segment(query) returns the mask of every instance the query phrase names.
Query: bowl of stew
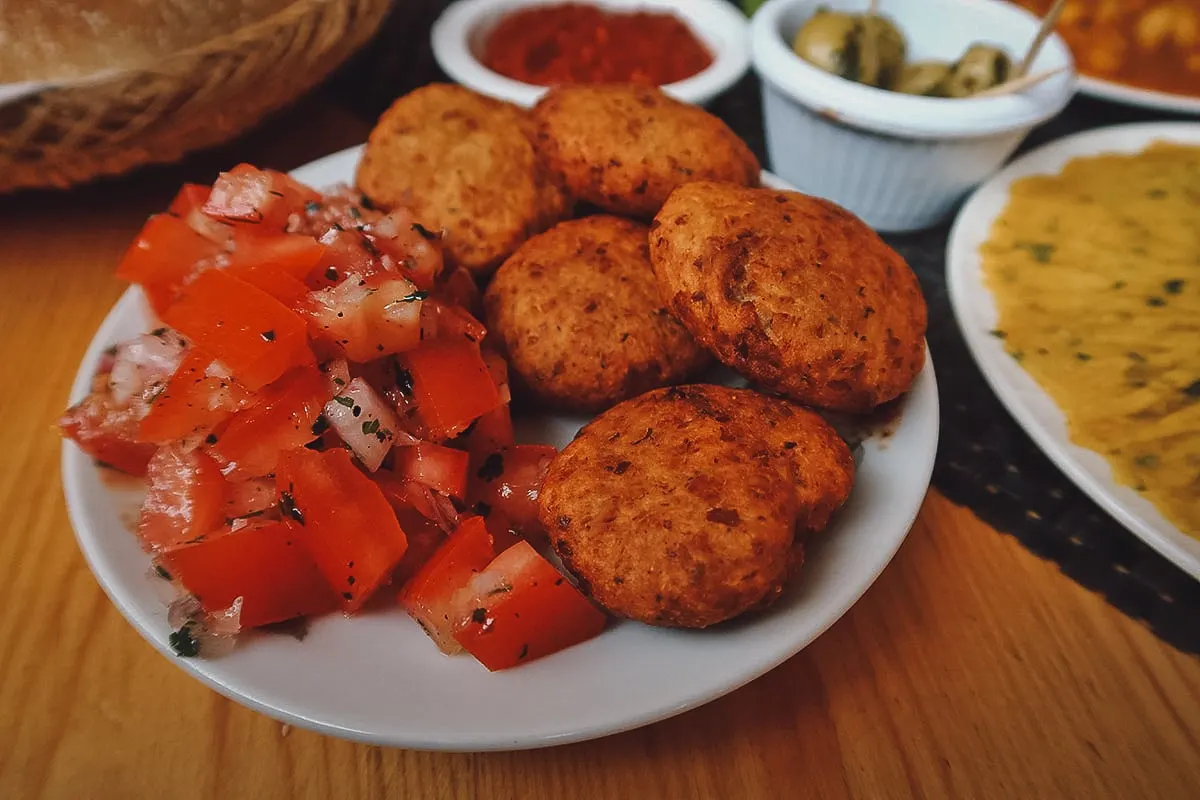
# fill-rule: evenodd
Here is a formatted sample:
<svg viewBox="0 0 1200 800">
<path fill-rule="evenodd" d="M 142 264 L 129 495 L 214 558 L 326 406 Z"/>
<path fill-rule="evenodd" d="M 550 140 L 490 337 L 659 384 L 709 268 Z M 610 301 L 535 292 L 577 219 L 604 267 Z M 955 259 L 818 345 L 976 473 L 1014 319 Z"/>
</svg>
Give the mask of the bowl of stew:
<svg viewBox="0 0 1200 800">
<path fill-rule="evenodd" d="M 585 3 L 557 0 L 458 0 L 445 10 L 432 29 L 432 48 L 439 65 L 453 80 L 480 93 L 529 108 L 553 85 L 634 82 L 656 85 L 679 100 L 704 106 L 737 82 L 748 71 L 750 60 L 746 19 L 736 6 L 723 0 L 597 0 Z"/>
</svg>

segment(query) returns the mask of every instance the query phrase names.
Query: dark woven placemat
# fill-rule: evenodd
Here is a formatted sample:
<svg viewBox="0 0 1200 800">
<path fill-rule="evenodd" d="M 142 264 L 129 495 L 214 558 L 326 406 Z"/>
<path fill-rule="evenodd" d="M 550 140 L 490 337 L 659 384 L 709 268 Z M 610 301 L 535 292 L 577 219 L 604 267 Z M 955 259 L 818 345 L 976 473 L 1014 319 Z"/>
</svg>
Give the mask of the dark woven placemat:
<svg viewBox="0 0 1200 800">
<path fill-rule="evenodd" d="M 1200 585 L 1115 522 L 1070 482 L 1031 441 L 998 401 L 973 361 L 953 317 L 945 282 L 945 250 L 949 224 L 924 232 L 884 237 L 908 260 L 920 278 L 929 308 L 928 340 L 937 369 L 941 406 L 941 436 L 933 480 L 934 486 L 954 502 L 968 507 L 991 526 L 1015 537 L 1032 552 L 1059 565 L 1062 571 L 1080 584 L 1103 595 L 1112 605 L 1149 626 L 1159 637 L 1183 651 L 1200 654 Z M 401 3 L 373 45 L 334 78 L 329 87 L 334 98 L 373 120 L 397 95 L 434 80 L 444 80 L 429 51 L 427 31 L 445 0 Z M 1055 121 L 1033 132 L 1023 146 L 1023 151 L 1064 135 L 1099 126 L 1168 118 L 1162 115 L 1079 98 Z M 767 166 L 758 81 L 751 75 L 716 102 L 712 109 L 746 140 Z"/>
</svg>

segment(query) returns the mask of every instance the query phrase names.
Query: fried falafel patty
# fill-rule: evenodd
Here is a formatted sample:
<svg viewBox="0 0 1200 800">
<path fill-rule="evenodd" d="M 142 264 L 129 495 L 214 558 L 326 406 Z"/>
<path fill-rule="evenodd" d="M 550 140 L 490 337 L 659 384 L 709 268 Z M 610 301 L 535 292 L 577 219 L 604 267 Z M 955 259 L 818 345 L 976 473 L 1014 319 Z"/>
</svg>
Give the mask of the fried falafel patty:
<svg viewBox="0 0 1200 800">
<path fill-rule="evenodd" d="M 501 266 L 488 287 L 484 300 L 488 330 L 496 337 L 522 387 L 546 405 L 577 411 L 597 411 L 653 388 L 680 382 L 710 359 L 708 354 L 663 306 L 649 261 L 646 225 L 603 215 L 565 222 L 529 240 Z"/>
<path fill-rule="evenodd" d="M 533 149 L 531 122 L 525 110 L 454 85 L 432 83 L 398 99 L 382 116 L 370 136 L 357 172 L 357 184 L 368 197 L 385 207 L 407 206 L 426 228 L 444 231 L 447 260 L 477 273 L 491 270 L 531 236 L 545 230 L 570 213 L 569 198 Z"/>
<path fill-rule="evenodd" d="M 805 404 L 845 412 L 864 413 L 907 392 L 924 365 L 927 310 L 917 278 L 907 263 L 861 220 L 833 203 L 794 192 L 747 188 L 727 183 L 702 182 L 683 185 L 673 192 L 651 225 L 651 259 L 667 306 L 720 361 L 765 387 Z"/>
<path fill-rule="evenodd" d="M 575 197 L 611 212 L 647 219 L 655 214 L 674 187 L 693 180 L 721 180 L 757 186 L 761 169 L 751 150 L 724 122 L 700 108 L 674 100 L 656 88 L 627 85 L 574 85 L 557 87 L 548 92 L 532 111 L 539 152 Z"/>
<path fill-rule="evenodd" d="M 811 510 L 803 507 L 795 478 L 800 461 L 793 456 L 797 448 L 812 456 L 804 465 L 813 491 L 832 482 L 831 493 L 842 498 L 841 475 L 831 482 L 827 474 L 845 470 L 839 458 L 820 463 L 827 423 L 805 410 L 780 411 L 774 427 L 756 419 L 757 412 L 774 403 L 790 407 L 785 401 L 762 397 L 749 390 L 706 385 L 690 385 L 656 390 L 622 403 L 591 421 L 551 464 L 541 491 L 539 513 L 559 557 L 596 601 L 616 615 L 655 625 L 701 628 L 770 604 L 780 593 L 799 560 L 794 536 L 817 507 L 833 503 L 820 497 Z"/>
</svg>

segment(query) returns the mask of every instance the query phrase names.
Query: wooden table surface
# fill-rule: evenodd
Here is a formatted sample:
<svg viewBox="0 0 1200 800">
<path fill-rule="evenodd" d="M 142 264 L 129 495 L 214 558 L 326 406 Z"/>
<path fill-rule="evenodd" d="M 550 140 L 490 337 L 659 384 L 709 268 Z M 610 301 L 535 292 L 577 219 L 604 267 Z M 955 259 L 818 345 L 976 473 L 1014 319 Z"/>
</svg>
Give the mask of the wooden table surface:
<svg viewBox="0 0 1200 800">
<path fill-rule="evenodd" d="M 511 754 L 430 754 L 353 744 L 285 726 L 230 702 L 192 679 L 145 643 L 109 603 L 85 564 L 72 535 L 60 489 L 60 444 L 52 428 L 84 348 L 122 287 L 110 271 L 147 214 L 164 207 L 182 179 L 211 180 L 216 170 L 242 159 L 283 169 L 364 139 L 364 124 L 313 102 L 220 153 L 74 192 L 0 199 L 0 359 L 6 375 L 0 417 L 14 422 L 0 466 L 0 562 L 9 567 L 0 587 L 0 798 L 290 798 L 294 797 L 681 798 L 1200 798 L 1200 661 L 1176 651 L 970 513 L 931 491 L 915 528 L 891 565 L 857 605 L 814 644 L 766 677 L 705 707 L 651 727 L 589 743 Z"/>
</svg>

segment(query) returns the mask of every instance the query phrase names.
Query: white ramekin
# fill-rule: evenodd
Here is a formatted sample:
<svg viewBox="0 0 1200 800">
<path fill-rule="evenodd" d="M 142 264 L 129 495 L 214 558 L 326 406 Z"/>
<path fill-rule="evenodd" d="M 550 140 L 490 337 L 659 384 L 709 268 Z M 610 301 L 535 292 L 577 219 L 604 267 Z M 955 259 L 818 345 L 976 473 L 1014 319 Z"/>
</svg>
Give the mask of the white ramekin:
<svg viewBox="0 0 1200 800">
<path fill-rule="evenodd" d="M 548 89 L 510 79 L 485 67 L 476 56 L 486 36 L 503 16 L 517 9 L 534 5 L 560 3 L 564 0 L 459 0 L 448 7 L 434 24 L 431 35 L 433 52 L 440 67 L 457 82 L 480 93 L 528 107 L 533 106 Z M 664 91 L 683 101 L 704 106 L 737 82 L 749 68 L 750 62 L 746 19 L 734 5 L 723 0 L 588 0 L 601 7 L 616 10 L 670 10 L 684 19 L 713 55 L 714 61 L 707 69 L 688 79 L 663 86 Z"/>
<path fill-rule="evenodd" d="M 761 77 L 767 147 L 773 171 L 802 191 L 834 201 L 853 212 L 880 231 L 908 231 L 933 226 L 947 217 L 966 193 L 998 169 L 1033 127 L 1058 114 L 1072 97 L 1075 81 L 1073 62 L 1067 46 L 1056 33 L 1045 42 L 1031 73 L 1065 67 L 1066 71 L 1022 93 L 994 98 L 943 99 L 904 95 L 858 84 L 825 72 L 797 57 L 789 47 L 794 34 L 820 5 L 857 13 L 867 10 L 868 0 L 769 0 L 752 19 L 750 38 L 755 69 Z M 908 58 L 954 60 L 972 43 L 981 41 L 1002 47 L 1016 60 L 1022 57 L 1039 27 L 1038 19 L 1021 8 L 1000 0 L 882 0 L 879 11 L 891 17 L 908 38 Z"/>
</svg>

